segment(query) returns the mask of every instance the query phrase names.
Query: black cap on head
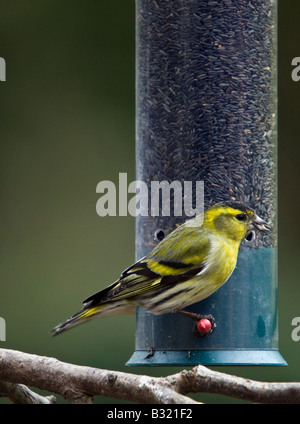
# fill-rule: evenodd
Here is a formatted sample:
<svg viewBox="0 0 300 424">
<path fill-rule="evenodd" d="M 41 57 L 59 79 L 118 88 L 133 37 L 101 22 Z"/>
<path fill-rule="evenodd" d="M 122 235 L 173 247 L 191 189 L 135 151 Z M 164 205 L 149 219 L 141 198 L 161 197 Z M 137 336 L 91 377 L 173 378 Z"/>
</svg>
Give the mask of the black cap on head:
<svg viewBox="0 0 300 424">
<path fill-rule="evenodd" d="M 213 207 L 230 207 L 234 209 L 237 209 L 243 212 L 251 211 L 254 212 L 254 210 L 241 202 L 235 201 L 222 201 L 224 202 L 217 203 L 212 206 Z"/>
</svg>

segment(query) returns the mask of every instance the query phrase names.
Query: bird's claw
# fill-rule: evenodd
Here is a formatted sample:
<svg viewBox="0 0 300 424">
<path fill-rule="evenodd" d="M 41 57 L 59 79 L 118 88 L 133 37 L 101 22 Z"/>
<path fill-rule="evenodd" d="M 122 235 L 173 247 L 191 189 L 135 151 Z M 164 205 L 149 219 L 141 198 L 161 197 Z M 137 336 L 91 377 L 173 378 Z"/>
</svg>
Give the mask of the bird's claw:
<svg viewBox="0 0 300 424">
<path fill-rule="evenodd" d="M 217 325 L 216 324 L 214 317 L 210 314 L 206 315 L 190 312 L 183 310 L 176 310 L 177 313 L 180 313 L 189 317 L 193 319 L 196 323 L 193 330 L 193 334 L 198 337 L 203 337 L 207 335 L 211 335 L 214 331 Z M 202 320 L 207 320 L 210 322 L 211 326 L 209 330 L 205 332 L 200 332 L 198 329 L 198 323 Z"/>
</svg>

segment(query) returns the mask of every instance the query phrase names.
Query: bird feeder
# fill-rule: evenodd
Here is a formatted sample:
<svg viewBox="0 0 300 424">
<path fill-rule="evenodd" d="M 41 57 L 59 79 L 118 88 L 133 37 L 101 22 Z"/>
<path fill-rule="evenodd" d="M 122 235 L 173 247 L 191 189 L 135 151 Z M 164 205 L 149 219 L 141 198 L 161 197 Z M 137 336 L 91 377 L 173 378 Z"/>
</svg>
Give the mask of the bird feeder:
<svg viewBox="0 0 300 424">
<path fill-rule="evenodd" d="M 192 331 L 192 322 L 185 316 L 173 313 L 155 316 L 137 307 L 136 338 L 135 352 L 126 365 L 287 365 L 278 350 L 277 285 L 277 110 L 276 42 L 277 5 L 275 0 L 167 0 L 136 0 L 137 51 L 136 76 L 137 89 L 136 146 L 137 180 L 147 182 L 149 211 L 136 217 L 136 254 L 138 259 L 150 252 L 160 240 L 189 217 L 174 212 L 175 203 L 171 189 L 170 215 L 154 214 L 151 208 L 151 182 L 192 182 L 194 189 L 191 206 L 195 207 L 197 182 L 203 181 L 205 207 L 220 201 L 240 201 L 253 208 L 257 214 L 271 225 L 270 231 L 258 234 L 255 240 L 242 242 L 236 268 L 227 283 L 210 297 L 185 309 L 202 314 L 212 314 L 217 322 L 216 330 L 210 335 L 199 338 Z"/>
</svg>

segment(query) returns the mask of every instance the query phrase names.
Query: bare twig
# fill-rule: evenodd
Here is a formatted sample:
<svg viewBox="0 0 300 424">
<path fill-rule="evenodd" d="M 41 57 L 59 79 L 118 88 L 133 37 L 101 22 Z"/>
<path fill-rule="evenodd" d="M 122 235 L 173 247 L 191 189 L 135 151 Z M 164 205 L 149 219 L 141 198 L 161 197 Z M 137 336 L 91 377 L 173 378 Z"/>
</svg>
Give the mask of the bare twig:
<svg viewBox="0 0 300 424">
<path fill-rule="evenodd" d="M 14 403 L 21 404 L 53 404 L 56 400 L 54 396 L 48 396 L 44 397 L 32 391 L 27 387 L 25 385 L 12 383 L 4 381 L 0 381 L 0 397 L 6 397 Z"/>
<path fill-rule="evenodd" d="M 163 379 L 140 375 L 99 369 L 65 363 L 52 358 L 34 355 L 7 349 L 0 349 L 0 379 L 7 381 L 33 386 L 41 389 L 60 394 L 71 403 L 90 403 L 94 395 L 101 395 L 143 403 L 165 403 L 169 404 L 174 403 L 181 404 L 198 403 L 193 400 L 173 390 L 171 384 Z"/>
<path fill-rule="evenodd" d="M 183 394 L 190 393 L 197 393 L 201 392 L 210 393 L 221 394 L 258 403 L 284 403 L 288 404 L 295 403 L 300 403 L 300 382 L 260 382 L 235 376 L 210 370 L 204 366 L 198 365 L 190 371 L 183 371 L 177 374 L 165 378 L 173 385 L 173 389 Z"/>
<path fill-rule="evenodd" d="M 238 377 L 214 371 L 200 365 L 195 367 L 191 370 L 160 378 L 74 365 L 62 362 L 54 358 L 34 355 L 7 349 L 0 349 L 0 379 L 17 385 L 24 384 L 59 394 L 72 403 L 91 403 L 94 396 L 101 395 L 141 403 L 164 404 L 185 404 L 200 403 L 186 396 L 189 393 L 207 392 L 216 393 L 261 403 L 300 403 L 300 383 L 273 383 L 259 382 Z M 12 401 L 18 401 L 16 397 Z"/>
</svg>

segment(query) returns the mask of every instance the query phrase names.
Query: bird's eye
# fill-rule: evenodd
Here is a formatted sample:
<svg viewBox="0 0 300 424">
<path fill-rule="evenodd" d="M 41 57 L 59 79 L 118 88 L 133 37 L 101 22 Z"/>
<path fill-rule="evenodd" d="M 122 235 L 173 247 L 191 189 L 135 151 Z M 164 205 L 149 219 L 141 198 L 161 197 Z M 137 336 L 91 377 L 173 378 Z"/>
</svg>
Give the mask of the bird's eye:
<svg viewBox="0 0 300 424">
<path fill-rule="evenodd" d="M 246 219 L 246 215 L 244 214 L 237 214 L 236 217 L 239 221 L 244 221 Z"/>
</svg>

